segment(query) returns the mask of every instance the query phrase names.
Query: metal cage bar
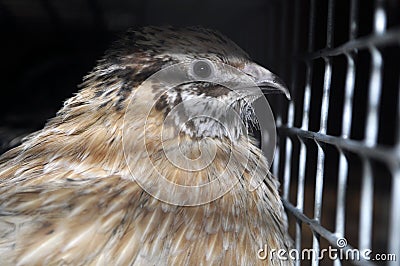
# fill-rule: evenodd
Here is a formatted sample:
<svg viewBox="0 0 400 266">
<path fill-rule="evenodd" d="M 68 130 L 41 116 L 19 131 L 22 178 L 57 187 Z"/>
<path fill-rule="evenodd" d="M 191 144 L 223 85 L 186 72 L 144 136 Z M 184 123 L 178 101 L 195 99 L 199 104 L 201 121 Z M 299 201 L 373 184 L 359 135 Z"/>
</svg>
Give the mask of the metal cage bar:
<svg viewBox="0 0 400 266">
<path fill-rule="evenodd" d="M 346 75 L 344 99 L 342 123 L 342 127 L 341 138 L 346 139 L 350 138 L 352 118 L 352 109 L 354 92 L 356 68 L 354 57 L 354 53 L 347 53 L 346 56 L 347 68 Z M 339 163 L 337 197 L 337 203 L 335 226 L 335 234 L 340 237 L 344 237 L 345 233 L 345 220 L 346 198 L 346 193 L 347 179 L 349 168 L 348 162 L 343 150 L 339 148 Z M 355 37 L 357 33 L 357 11 L 356 0 L 352 0 L 350 8 L 349 31 L 349 40 L 352 41 Z M 335 260 L 335 265 L 337 266 L 342 264 L 337 260 Z"/>
<path fill-rule="evenodd" d="M 391 214 L 389 234 L 391 237 L 389 241 L 389 253 L 394 254 L 400 254 L 400 238 L 398 237 L 400 234 L 400 209 L 398 205 L 400 201 L 400 169 L 398 168 L 396 169 L 392 169 L 393 177 L 393 181 L 391 195 L 392 195 L 391 204 Z M 389 265 L 398 265 L 396 261 L 392 261 Z"/>
<path fill-rule="evenodd" d="M 341 138 L 346 139 L 350 138 L 352 119 L 352 110 L 355 84 L 356 66 L 354 58 L 354 53 L 345 53 L 346 57 L 347 67 L 345 84 L 344 103 L 343 108 L 342 127 Z M 345 225 L 346 195 L 347 179 L 349 168 L 348 161 L 343 150 L 339 148 L 339 163 L 337 195 L 337 203 L 335 226 L 335 234 L 341 238 L 345 236 Z M 357 34 L 357 16 L 358 12 L 356 4 L 357 4 L 356 0 L 352 0 L 350 7 L 349 32 L 349 39 L 350 41 L 354 40 Z M 340 260 L 335 260 L 334 265 L 337 266 L 341 265 Z"/>
<path fill-rule="evenodd" d="M 387 17 L 384 0 L 375 0 L 372 19 L 373 29 L 369 35 L 358 38 L 359 24 L 359 0 L 353 0 L 349 3 L 348 40 L 335 48 L 334 39 L 334 21 L 335 0 L 327 0 L 326 33 L 325 48 L 314 50 L 317 4 L 317 0 L 309 0 L 309 6 L 307 46 L 305 53 L 299 50 L 300 10 L 303 0 L 297 0 L 289 6 L 294 7 L 292 61 L 290 67 L 291 89 L 298 89 L 297 81 L 299 77 L 298 66 L 305 64 L 304 92 L 295 94 L 303 105 L 300 113 L 295 112 L 297 102 L 289 102 L 286 123 L 279 115 L 278 132 L 282 144 L 273 168 L 276 174 L 281 170 L 283 181 L 283 203 L 288 212 L 296 218 L 294 239 L 296 250 L 302 251 L 303 226 L 309 227 L 313 233 L 312 248 L 318 252 L 320 248 L 320 236 L 337 248 L 337 241 L 346 236 L 346 207 L 348 206 L 346 189 L 351 178 L 349 152 L 356 155 L 361 161 L 361 166 L 358 245 L 353 248 L 372 249 L 374 209 L 374 162 L 380 162 L 389 170 L 392 179 L 390 203 L 389 224 L 387 251 L 398 256 L 396 261 L 387 262 L 391 265 L 397 265 L 400 258 L 400 208 L 400 122 L 400 98 L 397 110 L 397 133 L 396 146 L 382 145 L 378 142 L 380 112 L 382 97 L 385 59 L 382 54 L 381 47 L 389 45 L 400 46 L 400 28 L 386 29 Z M 366 100 L 364 138 L 360 140 L 352 139 L 352 125 L 359 121 L 353 121 L 353 111 L 358 65 L 358 55 L 360 51 L 367 51 L 371 57 Z M 336 201 L 334 231 L 328 230 L 321 221 L 321 216 L 324 205 L 325 162 L 327 150 L 323 147 L 327 145 L 336 148 L 338 153 Z M 341 128 L 339 135 L 331 135 L 328 130 L 330 97 L 332 86 L 334 59 L 338 56 L 344 56 L 346 64 L 344 75 L 342 114 L 340 118 Z M 306 169 L 311 152 L 307 140 L 315 141 L 317 149 L 317 159 L 315 167 L 314 207 L 313 218 L 309 217 L 304 213 L 305 203 L 305 181 L 308 173 Z M 320 124 L 318 132 L 310 132 L 310 108 L 314 101 L 311 97 L 311 90 L 322 89 Z M 322 88 L 315 88 L 313 82 L 315 72 L 313 61 L 322 59 L 324 63 Z M 361 258 L 351 262 L 356 265 L 376 265 L 371 261 Z M 293 181 L 297 181 L 295 203 L 291 202 Z M 292 169 L 292 160 L 298 160 L 298 172 Z M 313 255 L 312 265 L 317 265 L 321 262 Z M 295 123 L 297 115 L 302 119 L 298 127 Z M 352 250 L 353 246 L 349 244 L 342 250 Z M 337 258 L 333 265 L 341 265 L 341 261 Z M 298 142 L 299 150 L 293 148 Z M 301 261 L 296 261 L 296 265 L 300 265 Z M 279 163 L 284 164 L 280 168 Z"/>
<path fill-rule="evenodd" d="M 391 215 L 389 223 L 389 235 L 392 236 L 389 240 L 389 253 L 396 254 L 400 255 L 400 238 L 395 236 L 400 236 L 400 210 L 399 206 L 400 200 L 400 166 L 398 165 L 396 166 L 391 166 L 390 170 L 392 174 L 392 179 L 391 202 Z M 397 127 L 396 144 L 395 148 L 400 159 L 400 96 L 400 92 L 398 98 L 397 117 L 396 115 L 397 123 Z M 394 261 L 389 263 L 392 266 L 396 265 L 397 262 Z M 399 79 L 399 92 L 400 90 L 400 77 Z"/>
</svg>

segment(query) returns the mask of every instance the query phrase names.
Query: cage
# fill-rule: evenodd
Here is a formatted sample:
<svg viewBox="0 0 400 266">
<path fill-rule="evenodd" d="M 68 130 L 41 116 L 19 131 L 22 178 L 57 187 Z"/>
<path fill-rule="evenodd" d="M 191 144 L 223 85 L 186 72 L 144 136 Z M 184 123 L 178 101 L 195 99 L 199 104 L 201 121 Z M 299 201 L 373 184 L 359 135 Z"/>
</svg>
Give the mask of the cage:
<svg viewBox="0 0 400 266">
<path fill-rule="evenodd" d="M 399 3 L 395 1 L 284 1 L 279 3 L 280 27 L 271 27 L 270 30 L 280 31 L 279 45 L 285 48 L 279 56 L 284 63 L 278 66 L 289 82 L 295 99 L 287 104 L 282 102 L 276 106 L 280 111 L 278 116 L 279 148 L 272 170 L 282 179 L 284 204 L 291 216 L 291 229 L 297 251 L 308 247 L 320 251 L 331 245 L 346 252 L 352 249 L 373 251 L 367 260 L 343 256 L 334 260 L 334 265 L 349 264 L 363 265 L 376 264 L 398 265 L 400 251 L 399 176 L 400 119 L 399 108 Z M 331 264 L 313 254 L 311 259 L 312 265 Z"/>
<path fill-rule="evenodd" d="M 64 100 L 72 95 L 84 74 L 88 72 L 118 33 L 129 27 L 158 24 L 199 25 L 218 29 L 233 39 L 256 60 L 280 75 L 287 83 L 292 95 L 292 101 L 274 97 L 269 99 L 276 116 L 278 144 L 272 171 L 280 179 L 283 202 L 288 213 L 289 229 L 297 250 L 313 249 L 319 253 L 312 253 L 308 259 L 296 261 L 297 265 L 369 265 L 378 264 L 399 265 L 400 257 L 400 79 L 400 2 L 395 0 L 321 0 L 183 1 L 117 1 L 93 0 L 82 1 L 42 0 L 0 0 L 0 26 L 2 33 L 2 93 L 0 111 L 0 152 L 18 144 L 21 136 L 42 127 L 46 119 L 53 116 Z M 329 247 L 340 248 L 345 252 L 355 250 L 371 250 L 369 258 L 319 258 L 320 251 Z"/>
</svg>

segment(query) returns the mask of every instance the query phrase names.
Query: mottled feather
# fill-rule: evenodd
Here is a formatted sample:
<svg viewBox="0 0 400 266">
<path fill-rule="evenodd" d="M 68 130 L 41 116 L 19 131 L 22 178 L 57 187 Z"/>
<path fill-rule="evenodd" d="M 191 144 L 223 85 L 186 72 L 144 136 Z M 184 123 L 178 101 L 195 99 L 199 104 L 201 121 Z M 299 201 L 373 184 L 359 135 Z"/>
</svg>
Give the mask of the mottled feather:
<svg viewBox="0 0 400 266">
<path fill-rule="evenodd" d="M 268 173 L 268 162 L 253 140 L 248 142 L 238 129 L 233 128 L 235 139 L 229 140 L 224 132 L 215 129 L 208 133 L 195 124 L 177 138 L 173 138 L 173 125 L 165 130 L 170 133 L 164 141 L 160 139 L 161 126 L 168 112 L 182 99 L 194 97 L 228 99 L 230 92 L 211 84 L 188 84 L 167 94 L 158 82 L 144 85 L 144 81 L 157 71 L 172 64 L 200 58 L 217 61 L 239 68 L 252 61 L 237 45 L 216 31 L 198 28 L 147 27 L 137 31 L 130 31 L 109 50 L 83 82 L 80 92 L 66 102 L 55 118 L 51 119 L 43 129 L 27 137 L 23 143 L 0 157 L 0 260 L 2 265 L 266 265 L 291 265 L 292 261 L 263 261 L 257 258 L 258 249 L 264 247 L 289 250 L 291 243 L 286 231 L 286 218 L 278 192 L 278 181 Z M 227 194 L 213 201 L 196 206 L 178 206 L 161 201 L 144 191 L 132 175 L 139 177 L 149 183 L 155 196 L 163 190 L 157 178 L 159 170 L 169 181 L 183 185 L 202 185 L 212 180 L 225 171 L 238 182 Z M 200 171 L 190 172 L 174 167 L 165 155 L 165 148 L 173 153 L 181 152 L 180 145 L 187 156 L 195 159 L 199 154 L 199 147 L 210 147 L 214 143 L 217 147 L 215 161 Z M 188 195 L 171 189 L 168 193 L 182 202 L 203 197 L 202 191 Z M 167 96 L 147 114 L 148 105 L 163 94 Z M 251 178 L 260 184 L 253 192 L 248 189 Z M 228 160 L 233 160 L 230 168 L 226 169 Z M 246 108 L 239 107 L 238 111 L 246 112 Z M 198 140 L 205 135 L 214 137 Z M 146 134 L 142 131 L 146 123 Z M 211 189 L 219 190 L 217 185 Z M 135 107 L 129 107 L 132 101 Z M 249 159 L 245 160 L 249 150 Z"/>
</svg>

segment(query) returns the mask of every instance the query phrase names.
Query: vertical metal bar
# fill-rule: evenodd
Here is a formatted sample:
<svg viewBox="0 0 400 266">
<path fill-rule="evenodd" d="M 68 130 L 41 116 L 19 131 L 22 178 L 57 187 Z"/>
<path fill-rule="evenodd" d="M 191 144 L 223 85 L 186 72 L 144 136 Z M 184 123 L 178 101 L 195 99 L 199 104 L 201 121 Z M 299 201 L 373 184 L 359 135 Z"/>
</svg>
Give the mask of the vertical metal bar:
<svg viewBox="0 0 400 266">
<path fill-rule="evenodd" d="M 287 0 L 282 1 L 283 8 L 282 6 L 281 11 L 283 12 L 281 24 L 281 28 L 280 33 L 281 35 L 280 40 L 280 44 L 282 45 L 286 45 L 286 39 L 287 31 L 286 33 L 287 13 Z M 275 154 L 279 155 L 279 158 L 275 159 L 273 163 L 273 171 L 274 173 L 278 173 L 279 169 L 280 157 L 281 156 L 280 151 L 280 145 L 276 147 L 276 149 Z M 282 106 L 285 104 L 279 104 L 278 108 L 278 112 L 276 121 L 276 125 L 278 128 L 281 127 L 282 123 Z M 290 180 L 286 180 L 284 175 L 284 194 L 288 195 L 289 190 L 288 187 L 290 184 Z M 280 58 L 283 59 L 286 53 L 284 52 L 288 50 L 289 49 L 280 49 Z M 284 65 L 280 63 L 280 74 L 281 72 L 282 74 L 285 69 Z M 284 99 L 280 99 L 281 102 Z M 289 184 L 286 183 L 289 181 Z M 285 62 L 288 60 L 284 60 Z M 289 117 L 288 120 L 290 119 Z"/>
<path fill-rule="evenodd" d="M 346 193 L 347 180 L 348 170 L 348 162 L 342 150 L 340 150 L 339 162 L 339 166 L 337 196 L 337 205 L 336 214 L 335 229 L 335 233 L 340 237 L 344 237 L 345 231 L 345 227 Z"/>
<path fill-rule="evenodd" d="M 348 171 L 348 162 L 342 150 L 339 150 L 339 167 L 338 176 L 337 199 L 336 217 L 335 226 L 335 232 L 338 237 L 344 237 L 345 231 L 345 221 L 346 199 L 346 191 Z M 355 66 L 353 57 L 350 55 L 346 55 L 347 59 L 347 69 L 345 90 L 343 111 L 342 126 L 342 138 L 347 139 L 350 135 L 351 126 L 352 120 L 352 110 L 354 90 L 355 80 Z M 334 260 L 334 265 L 337 266 L 342 265 L 339 259 Z"/>
<path fill-rule="evenodd" d="M 306 165 L 307 149 L 305 144 L 299 137 L 300 143 L 299 165 L 298 190 L 297 193 L 297 202 L 296 207 L 302 212 L 304 212 L 304 193 L 305 181 Z M 300 251 L 301 251 L 301 238 L 302 234 L 301 227 L 302 225 L 300 221 L 296 224 L 296 249 Z M 300 266 L 300 261 L 297 261 L 296 264 Z"/>
<path fill-rule="evenodd" d="M 305 173 L 306 168 L 307 148 L 303 140 L 299 138 L 300 144 L 299 172 L 298 188 L 297 201 L 297 206 L 302 212 L 304 208 L 304 195 Z M 309 124 L 309 116 L 311 95 L 312 73 L 312 64 L 307 61 L 306 66 L 306 82 L 304 91 L 302 119 L 301 128 L 304 130 L 308 130 Z M 315 17 L 315 0 L 310 0 L 310 10 L 308 30 L 309 31 L 308 38 L 308 43 L 307 48 L 308 52 L 312 52 L 313 48 L 314 37 Z M 296 249 L 301 251 L 301 223 L 297 223 L 296 230 Z M 300 261 L 296 261 L 296 265 L 300 266 Z"/>
<path fill-rule="evenodd" d="M 283 198 L 287 200 L 289 199 L 291 169 L 293 146 L 292 139 L 286 136 L 286 145 L 285 162 L 283 192 Z M 293 36 L 293 44 L 292 57 L 295 55 L 298 49 L 299 29 L 300 20 L 299 22 L 300 7 L 299 0 L 296 0 L 294 8 L 295 15 L 294 13 L 293 28 L 294 29 Z M 293 127 L 295 114 L 294 111 L 294 102 L 290 100 L 288 110 L 287 127 Z M 298 62 L 293 62 L 291 69 L 291 88 L 294 89 L 296 88 L 296 84 L 295 84 L 297 76 L 297 67 Z"/>
<path fill-rule="evenodd" d="M 339 149 L 339 160 L 338 177 L 337 198 L 336 207 L 335 233 L 338 237 L 343 238 L 345 233 L 345 221 L 346 199 L 346 189 L 347 185 L 348 167 L 348 162 L 342 150 Z M 342 265 L 339 259 L 334 260 L 334 265 L 337 266 Z"/>
<path fill-rule="evenodd" d="M 317 146 L 317 168 L 315 186 L 315 191 L 314 214 L 314 219 L 319 222 L 321 218 L 322 206 L 323 187 L 324 179 L 324 171 L 325 153 L 320 143 L 316 142 Z M 322 100 L 321 111 L 321 115 L 320 128 L 319 132 L 326 135 L 327 122 L 329 106 L 329 98 L 331 82 L 332 69 L 331 60 L 329 59 L 325 59 L 325 65 L 324 84 Z M 319 237 L 314 234 L 313 241 L 313 250 L 319 250 Z M 314 261 L 318 260 L 315 256 Z"/>
<path fill-rule="evenodd" d="M 317 168 L 315 186 L 314 218 L 318 223 L 320 222 L 322 210 L 323 189 L 324 177 L 324 173 L 325 153 L 320 143 L 316 142 L 317 146 Z M 325 63 L 323 92 L 322 99 L 321 108 L 320 127 L 319 132 L 326 135 L 327 129 L 327 123 L 329 107 L 329 100 L 331 84 L 332 70 L 332 64 L 330 58 L 324 58 Z M 333 34 L 334 24 L 333 20 L 334 12 L 334 0 L 329 0 L 328 5 L 327 27 L 326 29 L 327 33 L 326 46 L 327 48 L 331 48 L 333 43 Z M 313 236 L 313 250 L 318 252 L 313 254 L 313 265 L 319 265 L 317 254 L 319 253 L 320 247 L 319 236 L 315 234 Z"/>
<path fill-rule="evenodd" d="M 310 62 L 307 62 L 306 65 L 307 66 L 306 71 L 306 82 L 304 94 L 303 107 L 303 112 L 301 129 L 306 130 L 308 130 L 309 124 L 309 117 L 310 105 L 311 93 L 312 73 L 312 66 Z"/>
<path fill-rule="evenodd" d="M 317 155 L 317 166 L 315 186 L 315 191 L 314 214 L 314 220 L 318 221 L 318 223 L 320 222 L 321 214 L 322 201 L 323 183 L 323 179 L 324 165 L 325 155 L 323 150 L 321 146 L 317 143 L 318 152 Z M 314 233 L 313 236 L 313 249 L 316 253 L 313 253 L 313 265 L 318 265 L 318 258 L 317 254 L 319 254 L 320 246 L 319 239 L 319 235 L 318 235 Z"/>
<path fill-rule="evenodd" d="M 400 154 L 400 76 L 399 78 L 399 85 L 398 95 L 397 118 L 395 121 L 397 121 L 397 125 L 395 125 L 397 130 L 396 136 L 395 138 L 396 144 L 396 148 L 399 152 Z"/>
<path fill-rule="evenodd" d="M 350 13 L 350 22 L 349 39 L 351 40 L 355 39 L 358 33 L 358 0 L 351 0 Z"/>
<path fill-rule="evenodd" d="M 362 250 L 371 249 L 372 244 L 372 229 L 373 207 L 373 196 L 374 192 L 373 187 L 373 182 L 372 169 L 371 164 L 369 160 L 364 157 L 362 161 L 363 165 L 363 178 L 361 188 L 361 200 L 360 209 L 359 244 L 359 249 Z"/>
<path fill-rule="evenodd" d="M 311 1 L 310 10 L 309 28 L 308 37 L 308 52 L 312 52 L 313 51 L 314 43 L 314 36 L 315 20 L 315 0 L 309 0 Z"/>
<path fill-rule="evenodd" d="M 304 130 L 308 130 L 309 124 L 310 99 L 311 95 L 312 73 L 312 65 L 313 64 L 308 61 L 306 63 L 307 68 L 306 73 L 306 83 L 304 95 L 303 106 L 303 110 L 302 123 L 301 128 Z M 310 54 L 313 50 L 314 44 L 314 39 L 315 17 L 315 0 L 309 0 L 311 1 L 310 12 L 308 42 L 308 51 Z"/>
<path fill-rule="evenodd" d="M 308 60 L 307 62 L 306 81 L 303 104 L 303 112 L 302 123 L 301 128 L 304 130 L 308 130 L 309 122 L 310 99 L 311 94 L 312 72 L 312 68 L 311 64 Z M 313 49 L 315 20 L 315 0 L 309 0 L 311 1 L 310 12 L 309 26 L 308 43 L 308 52 L 312 52 Z"/>
<path fill-rule="evenodd" d="M 275 151 L 275 152 L 272 164 L 272 173 L 276 176 L 277 176 L 278 178 L 279 172 L 280 161 L 282 156 L 280 152 L 280 146 L 281 140 L 279 139 L 276 146 Z M 276 126 L 277 128 L 281 127 L 282 123 L 281 121 L 282 121 L 280 116 L 279 115 L 276 119 Z"/>
<path fill-rule="evenodd" d="M 372 59 L 371 76 L 369 84 L 369 91 L 365 135 L 365 139 L 364 141 L 367 146 L 375 146 L 377 141 L 379 122 L 379 107 L 381 95 L 382 70 L 383 64 L 382 55 L 376 47 L 370 46 L 370 51 Z M 374 197 L 373 182 L 373 176 L 371 163 L 367 158 L 363 158 L 363 177 L 361 191 L 360 221 L 359 244 L 361 250 L 370 249 L 372 245 L 373 195 Z M 386 15 L 383 6 L 383 0 L 377 0 L 376 3 L 374 17 L 374 30 L 375 34 L 381 34 L 385 31 L 386 25 Z"/>
<path fill-rule="evenodd" d="M 293 151 L 293 146 L 292 139 L 288 136 L 286 136 L 286 145 L 285 160 L 284 179 L 283 177 L 284 182 L 283 191 L 283 198 L 287 200 L 289 199 L 290 184 L 291 174 L 291 170 Z M 293 102 L 290 102 L 289 105 L 287 126 L 289 127 L 293 127 L 294 115 L 294 109 Z"/>
<path fill-rule="evenodd" d="M 378 49 L 374 47 L 370 47 L 370 51 L 372 58 L 372 63 L 371 76 L 369 84 L 369 94 L 367 116 L 366 123 L 365 142 L 367 146 L 374 146 L 376 143 L 378 134 L 379 116 L 379 106 L 381 94 L 381 83 L 382 75 L 381 71 L 383 64 L 382 56 Z"/>
<path fill-rule="evenodd" d="M 343 108 L 342 129 L 342 137 L 346 139 L 349 138 L 351 132 L 352 114 L 353 99 L 355 82 L 355 77 L 356 69 L 353 56 L 346 53 L 347 65 L 346 82 L 345 87 L 344 104 Z"/>
<path fill-rule="evenodd" d="M 373 46 L 369 48 L 372 58 L 372 62 L 371 77 L 369 85 L 369 98 L 367 114 L 367 121 L 365 141 L 368 146 L 372 146 L 376 144 L 378 131 L 379 107 L 381 92 L 381 83 L 382 75 L 381 70 L 383 66 L 383 62 L 381 54 L 377 48 Z M 386 15 L 382 5 L 383 5 L 382 0 L 377 0 L 376 5 L 374 19 L 374 28 L 375 34 L 381 34 L 385 30 L 386 24 Z"/>
<path fill-rule="evenodd" d="M 278 145 L 276 146 L 275 155 L 275 157 L 273 161 L 273 173 L 277 175 L 279 172 L 279 167 L 281 160 L 282 155 L 280 151 L 281 146 L 280 141 L 281 143 L 280 139 Z M 276 126 L 277 128 L 281 127 L 283 122 L 282 119 L 282 104 L 279 104 L 277 108 L 276 121 Z M 268 23 L 268 29 L 270 29 L 272 27 L 273 23 Z M 285 184 L 283 184 L 284 188 L 284 194 L 286 190 L 285 185 Z M 268 49 L 272 52 L 273 49 Z M 271 13 L 270 16 L 272 19 Z M 280 33 L 283 34 L 285 33 Z M 285 183 L 285 178 L 284 181 Z"/>
<path fill-rule="evenodd" d="M 334 36 L 334 22 L 333 18 L 334 14 L 334 7 L 335 3 L 334 0 L 329 0 L 328 4 L 328 8 L 327 27 L 327 34 L 326 47 L 328 48 L 332 48 L 333 44 Z"/>
<path fill-rule="evenodd" d="M 400 167 L 398 164 L 397 167 L 392 167 L 391 171 L 393 176 L 392 179 L 391 204 L 391 214 L 389 224 L 389 253 L 396 254 L 398 260 L 400 255 L 400 238 L 398 237 L 400 234 L 400 210 L 399 206 L 400 198 Z M 397 151 L 399 158 L 400 156 L 400 93 L 398 94 L 397 119 L 397 127 L 396 144 L 395 148 Z M 389 266 L 393 266 L 397 265 L 398 261 L 397 261 L 389 262 Z M 400 88 L 400 80 L 399 82 L 399 90 Z"/>
<path fill-rule="evenodd" d="M 292 147 L 292 141 L 288 136 L 286 139 L 285 162 L 284 163 L 284 176 L 283 193 L 283 197 L 284 199 L 289 201 L 290 183 L 291 171 L 291 167 Z"/>
<path fill-rule="evenodd" d="M 348 173 L 348 162 L 346 157 L 341 149 L 339 149 L 339 167 L 338 176 L 337 199 L 337 203 L 335 227 L 335 233 L 338 237 L 343 238 L 345 234 L 345 225 L 346 203 L 346 192 Z M 341 137 L 345 139 L 350 138 L 352 119 L 352 111 L 354 91 L 356 67 L 353 55 L 351 54 L 346 54 L 347 64 L 346 82 L 345 84 L 344 101 L 342 123 L 342 128 Z M 349 40 L 353 40 L 357 36 L 358 26 L 357 20 L 358 12 L 358 4 L 357 0 L 352 0 L 350 6 L 349 33 Z M 340 266 L 341 264 L 340 260 L 336 259 L 334 262 L 334 266 Z"/>
<path fill-rule="evenodd" d="M 322 97 L 321 110 L 320 129 L 319 132 L 323 134 L 326 134 L 327 128 L 327 123 L 329 107 L 330 87 L 331 86 L 332 66 L 331 59 L 327 58 L 326 60 L 325 58 L 325 65 L 324 82 L 323 93 Z"/>
<path fill-rule="evenodd" d="M 307 147 L 303 140 L 299 138 L 300 147 L 299 168 L 298 192 L 297 197 L 297 206 L 302 212 L 304 208 L 304 194 L 305 178 L 307 154 Z M 312 65 L 307 61 L 306 70 L 306 81 L 304 93 L 302 119 L 301 128 L 304 130 L 308 130 L 309 126 L 309 116 L 311 92 L 312 74 Z M 296 249 L 301 251 L 301 234 L 302 236 L 301 227 L 301 223 L 297 223 L 296 230 Z M 315 10 L 315 4 L 312 0 L 311 10 L 311 14 L 314 14 Z M 313 23 L 314 15 L 310 15 L 310 28 L 313 27 Z M 296 261 L 297 265 L 300 266 L 300 261 Z M 308 39 L 312 41 L 312 37 Z"/>
<path fill-rule="evenodd" d="M 329 98 L 331 82 L 332 68 L 330 59 L 325 59 L 325 66 L 324 83 L 322 100 L 321 111 L 321 115 L 320 128 L 319 132 L 326 135 L 328 113 L 329 105 Z M 319 221 L 320 219 L 321 213 L 322 195 L 323 185 L 324 165 L 324 161 L 325 155 L 323 150 L 317 141 L 318 149 L 318 156 L 317 167 L 316 184 L 315 199 L 314 214 L 314 218 Z"/>
<path fill-rule="evenodd" d="M 278 175 L 279 171 L 279 166 L 281 158 L 280 147 L 280 141 L 281 143 L 280 139 L 279 142 L 277 146 L 276 147 L 275 153 L 275 157 L 273 161 L 273 173 L 276 175 Z M 282 126 L 282 104 L 280 104 L 277 106 L 276 123 L 276 127 L 279 128 Z M 282 33 L 282 35 L 285 34 L 287 33 Z M 285 2 L 287 1 L 285 0 L 284 0 Z M 281 41 L 282 43 L 282 40 Z M 285 192 L 285 189 L 284 190 Z"/>
<path fill-rule="evenodd" d="M 275 153 L 273 161 L 273 166 L 272 164 L 273 170 L 272 168 L 274 176 L 278 176 L 279 172 L 279 162 L 281 158 L 280 149 L 280 142 L 278 142 L 276 146 Z M 279 127 L 278 123 L 277 122 L 277 127 Z"/>
<path fill-rule="evenodd" d="M 392 266 L 398 265 L 398 262 L 400 254 L 400 214 L 399 201 L 400 203 L 400 169 L 398 166 L 396 169 L 392 169 L 393 177 L 391 196 L 391 214 L 389 224 L 389 253 L 397 255 L 397 261 L 388 262 Z"/>
<path fill-rule="evenodd" d="M 374 30 L 375 34 L 381 34 L 385 32 L 386 28 L 386 24 L 387 22 L 386 17 L 386 13 L 384 9 L 384 0 L 376 0 L 375 10 L 374 17 Z"/>
</svg>

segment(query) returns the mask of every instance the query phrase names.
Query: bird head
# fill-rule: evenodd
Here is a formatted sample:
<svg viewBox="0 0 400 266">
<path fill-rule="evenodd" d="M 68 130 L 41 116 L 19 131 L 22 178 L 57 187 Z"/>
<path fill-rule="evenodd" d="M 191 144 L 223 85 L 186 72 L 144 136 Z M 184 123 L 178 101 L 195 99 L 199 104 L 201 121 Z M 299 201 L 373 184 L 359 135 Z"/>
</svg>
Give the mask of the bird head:
<svg viewBox="0 0 400 266">
<path fill-rule="evenodd" d="M 137 120 L 137 110 L 147 110 L 146 106 L 152 107 L 152 112 L 159 112 L 168 123 L 163 124 L 173 126 L 179 133 L 194 138 L 210 137 L 215 138 L 226 137 L 236 139 L 243 133 L 248 125 L 257 125 L 257 119 L 251 106 L 252 102 L 264 93 L 280 92 L 289 96 L 288 90 L 280 78 L 251 60 L 249 56 L 232 41 L 217 31 L 196 27 L 179 28 L 169 27 L 146 27 L 139 30 L 129 31 L 109 50 L 92 73 L 87 76 L 83 85 L 91 90 L 86 93 L 80 93 L 93 98 L 88 100 L 96 104 L 96 110 L 100 112 L 105 111 L 132 113 L 131 120 Z M 79 99 L 75 98 L 71 103 L 74 107 Z M 128 112 L 133 108 L 135 112 Z M 128 114 L 126 121 L 130 119 Z"/>
</svg>

